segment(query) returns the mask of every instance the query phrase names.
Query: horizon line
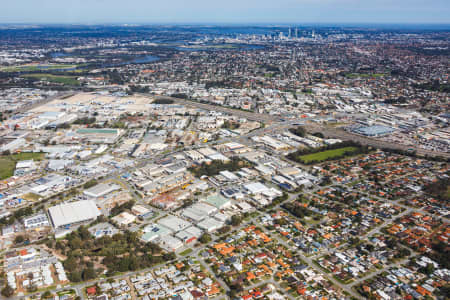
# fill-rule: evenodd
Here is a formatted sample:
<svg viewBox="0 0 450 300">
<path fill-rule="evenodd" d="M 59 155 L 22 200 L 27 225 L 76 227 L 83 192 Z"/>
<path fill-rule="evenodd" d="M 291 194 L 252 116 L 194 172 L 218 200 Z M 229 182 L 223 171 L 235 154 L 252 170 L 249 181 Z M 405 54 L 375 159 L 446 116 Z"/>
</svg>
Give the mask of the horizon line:
<svg viewBox="0 0 450 300">
<path fill-rule="evenodd" d="M 280 22 L 236 22 L 232 21 L 228 22 L 156 22 L 116 22 L 112 21 L 108 22 L 0 22 L 0 25 L 31 25 L 48 26 L 55 25 L 90 26 L 94 25 L 103 26 L 119 25 L 124 26 L 188 26 L 306 26 L 317 25 L 321 26 L 325 25 L 352 26 L 362 26 L 385 25 L 401 26 L 405 25 L 428 26 L 450 26 L 450 22 L 446 23 L 438 22 L 290 22 L 286 21 Z"/>
</svg>

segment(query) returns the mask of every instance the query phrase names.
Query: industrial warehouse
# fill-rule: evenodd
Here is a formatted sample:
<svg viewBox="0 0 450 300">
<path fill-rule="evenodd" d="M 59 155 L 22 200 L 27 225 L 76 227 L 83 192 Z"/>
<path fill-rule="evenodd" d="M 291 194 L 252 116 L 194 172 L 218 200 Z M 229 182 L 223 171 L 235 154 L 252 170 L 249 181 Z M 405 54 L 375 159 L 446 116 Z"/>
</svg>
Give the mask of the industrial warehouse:
<svg viewBox="0 0 450 300">
<path fill-rule="evenodd" d="M 96 205 L 94 201 L 87 200 L 85 201 L 80 201 L 57 205 L 49 208 L 48 212 L 53 226 L 56 230 L 69 229 L 74 226 L 89 222 L 96 219 L 97 217 L 101 215 L 100 211 Z"/>
</svg>

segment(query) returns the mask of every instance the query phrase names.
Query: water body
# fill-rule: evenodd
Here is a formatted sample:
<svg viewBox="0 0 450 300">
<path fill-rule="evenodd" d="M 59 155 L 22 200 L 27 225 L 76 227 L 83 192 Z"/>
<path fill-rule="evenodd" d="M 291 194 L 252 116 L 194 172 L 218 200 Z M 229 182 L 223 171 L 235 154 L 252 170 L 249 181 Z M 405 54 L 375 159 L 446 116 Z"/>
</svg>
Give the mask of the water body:
<svg viewBox="0 0 450 300">
<path fill-rule="evenodd" d="M 57 58 L 66 57 L 70 56 L 70 54 L 62 52 L 55 52 L 53 53 L 52 53 L 49 55 L 53 58 Z"/>
<path fill-rule="evenodd" d="M 121 64 L 136 64 L 149 63 L 160 60 L 160 58 L 156 56 L 148 55 L 146 56 L 137 58 L 129 62 L 125 62 Z"/>
<path fill-rule="evenodd" d="M 102 65 L 102 67 L 110 68 L 113 67 L 119 67 L 131 64 L 142 64 L 154 62 L 160 60 L 160 58 L 156 56 L 148 55 L 146 56 L 140 57 L 132 59 L 132 60 L 119 63 L 107 64 Z"/>
</svg>

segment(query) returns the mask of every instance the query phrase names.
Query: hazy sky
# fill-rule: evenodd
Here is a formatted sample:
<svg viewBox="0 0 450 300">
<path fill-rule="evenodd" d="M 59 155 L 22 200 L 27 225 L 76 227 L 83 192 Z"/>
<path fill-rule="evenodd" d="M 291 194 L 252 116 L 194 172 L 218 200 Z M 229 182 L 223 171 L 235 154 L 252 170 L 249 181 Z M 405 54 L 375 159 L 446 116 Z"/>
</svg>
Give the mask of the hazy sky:
<svg viewBox="0 0 450 300">
<path fill-rule="evenodd" d="M 0 0 L 0 23 L 154 23 L 437 23 L 446 24 L 450 23 L 450 0 Z"/>
</svg>

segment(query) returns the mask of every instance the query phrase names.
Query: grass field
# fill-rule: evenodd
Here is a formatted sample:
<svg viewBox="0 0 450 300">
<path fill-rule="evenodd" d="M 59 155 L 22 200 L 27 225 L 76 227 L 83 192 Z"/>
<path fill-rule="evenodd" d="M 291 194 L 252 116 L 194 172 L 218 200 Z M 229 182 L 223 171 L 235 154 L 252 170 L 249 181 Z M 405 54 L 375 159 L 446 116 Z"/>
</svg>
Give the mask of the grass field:
<svg viewBox="0 0 450 300">
<path fill-rule="evenodd" d="M 329 150 L 311 154 L 304 155 L 299 158 L 305 163 L 307 163 L 313 161 L 317 161 L 319 162 L 338 157 L 342 156 L 347 153 L 354 153 L 359 149 L 355 147 L 346 147 L 337 149 L 331 150 Z"/>
<path fill-rule="evenodd" d="M 14 154 L 6 156 L 0 156 L 0 180 L 2 180 L 10 177 L 14 175 L 15 166 L 18 161 L 33 159 L 37 161 L 42 160 L 44 156 L 44 153 L 20 153 L 18 154 Z"/>
<path fill-rule="evenodd" d="M 78 85 L 80 84 L 78 80 L 77 80 L 75 76 L 51 75 L 53 74 L 27 74 L 22 76 L 22 77 L 29 78 L 34 78 L 38 80 L 46 81 L 50 82 L 59 83 L 67 85 Z"/>
<path fill-rule="evenodd" d="M 189 248 L 185 250 L 180 253 L 181 256 L 185 256 L 193 252 L 194 251 L 190 248 Z"/>
<path fill-rule="evenodd" d="M 0 68 L 0 71 L 5 72 L 30 72 L 34 71 L 53 70 L 63 70 L 61 71 L 73 69 L 77 67 L 77 65 L 59 64 L 44 64 L 42 65 L 31 65 L 13 66 Z"/>
</svg>

